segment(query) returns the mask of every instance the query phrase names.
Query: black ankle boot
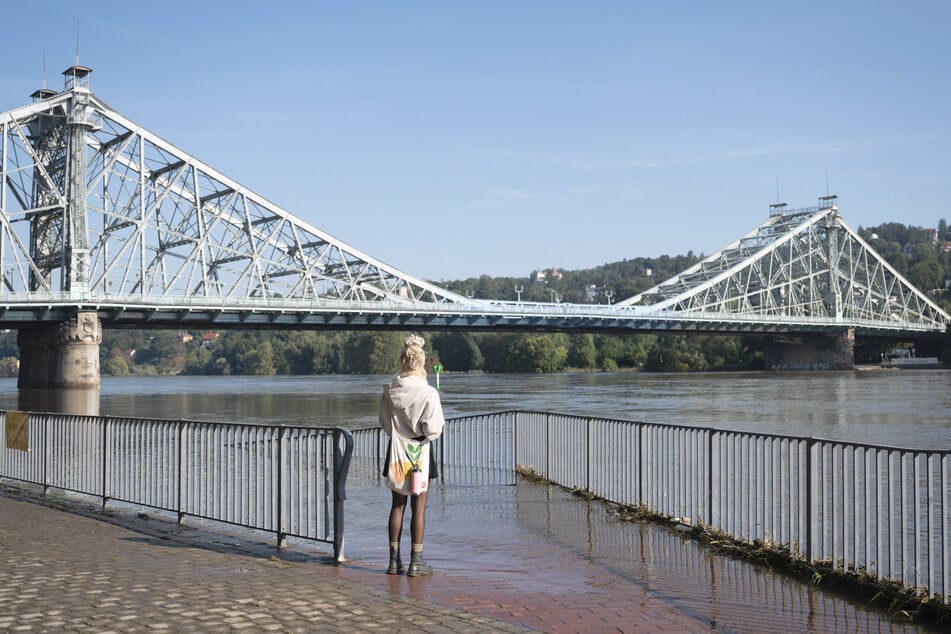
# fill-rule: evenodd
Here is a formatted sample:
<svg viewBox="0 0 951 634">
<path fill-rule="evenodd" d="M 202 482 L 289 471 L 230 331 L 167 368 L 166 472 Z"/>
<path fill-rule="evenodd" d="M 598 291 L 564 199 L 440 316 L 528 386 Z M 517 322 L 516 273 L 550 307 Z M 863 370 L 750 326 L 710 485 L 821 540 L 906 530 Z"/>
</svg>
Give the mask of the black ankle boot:
<svg viewBox="0 0 951 634">
<path fill-rule="evenodd" d="M 419 576 L 429 574 L 433 572 L 433 568 L 422 559 L 422 551 L 413 551 L 411 555 L 411 561 L 407 572 L 407 576 Z"/>
<path fill-rule="evenodd" d="M 389 566 L 387 570 L 387 574 L 403 574 L 403 564 L 398 549 L 391 548 L 390 553 Z"/>
</svg>

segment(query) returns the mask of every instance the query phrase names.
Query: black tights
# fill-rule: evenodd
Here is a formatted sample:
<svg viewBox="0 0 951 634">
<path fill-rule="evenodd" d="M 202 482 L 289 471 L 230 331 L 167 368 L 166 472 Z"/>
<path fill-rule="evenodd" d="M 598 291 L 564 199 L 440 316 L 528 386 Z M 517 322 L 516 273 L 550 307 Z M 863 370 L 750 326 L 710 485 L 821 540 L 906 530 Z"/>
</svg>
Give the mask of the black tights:
<svg viewBox="0 0 951 634">
<path fill-rule="evenodd" d="M 428 495 L 428 491 L 415 496 L 410 496 L 412 516 L 410 526 L 412 544 L 422 544 L 425 526 L 425 511 Z M 389 539 L 391 543 L 400 541 L 407 497 L 392 490 L 392 504 L 389 519 Z"/>
</svg>

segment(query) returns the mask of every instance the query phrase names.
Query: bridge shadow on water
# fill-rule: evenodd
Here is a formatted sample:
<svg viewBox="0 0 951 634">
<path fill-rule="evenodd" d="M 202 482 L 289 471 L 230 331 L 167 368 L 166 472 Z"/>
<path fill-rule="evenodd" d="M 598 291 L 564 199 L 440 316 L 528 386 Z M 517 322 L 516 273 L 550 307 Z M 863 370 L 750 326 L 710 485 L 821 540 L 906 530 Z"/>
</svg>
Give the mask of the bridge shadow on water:
<svg viewBox="0 0 951 634">
<path fill-rule="evenodd" d="M 558 487 L 521 481 L 517 486 L 464 486 L 436 483 L 430 493 L 425 541 L 425 556 L 438 572 L 431 584 L 403 586 L 391 577 L 380 585 L 409 596 L 465 608 L 480 607 L 462 596 L 469 592 L 495 592 L 530 612 L 539 597 L 556 597 L 557 601 L 574 603 L 592 600 L 638 610 L 662 603 L 695 624 L 698 630 L 742 632 L 929 632 L 930 628 L 893 621 L 888 616 L 830 592 L 819 590 L 759 565 L 718 555 L 670 527 L 619 520 L 605 503 L 580 499 Z M 384 572 L 387 562 L 386 518 L 391 496 L 383 481 L 365 473 L 353 473 L 348 485 L 346 554 L 351 565 Z M 402 546 L 404 556 L 409 550 L 409 517 L 405 518 Z"/>
</svg>

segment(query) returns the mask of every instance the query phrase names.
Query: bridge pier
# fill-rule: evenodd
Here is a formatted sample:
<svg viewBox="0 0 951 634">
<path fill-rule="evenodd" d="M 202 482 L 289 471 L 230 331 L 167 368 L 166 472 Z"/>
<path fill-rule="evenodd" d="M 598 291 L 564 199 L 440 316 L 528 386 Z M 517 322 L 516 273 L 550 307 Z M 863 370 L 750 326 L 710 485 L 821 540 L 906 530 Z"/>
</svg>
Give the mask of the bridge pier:
<svg viewBox="0 0 951 634">
<path fill-rule="evenodd" d="M 790 336 L 782 335 L 775 335 L 768 338 L 765 345 L 764 364 L 766 369 L 775 371 L 790 370 L 794 371 L 807 370 L 847 370 L 854 369 L 854 329 L 849 328 L 839 332 L 830 334 L 810 334 Z"/>
<path fill-rule="evenodd" d="M 81 389 L 100 388 L 99 346 L 102 340 L 102 331 L 98 316 L 95 312 L 79 312 L 74 319 L 47 327 L 19 329 L 17 340 L 20 351 L 20 364 L 18 378 L 18 389 L 44 389 L 48 388 Z"/>
</svg>

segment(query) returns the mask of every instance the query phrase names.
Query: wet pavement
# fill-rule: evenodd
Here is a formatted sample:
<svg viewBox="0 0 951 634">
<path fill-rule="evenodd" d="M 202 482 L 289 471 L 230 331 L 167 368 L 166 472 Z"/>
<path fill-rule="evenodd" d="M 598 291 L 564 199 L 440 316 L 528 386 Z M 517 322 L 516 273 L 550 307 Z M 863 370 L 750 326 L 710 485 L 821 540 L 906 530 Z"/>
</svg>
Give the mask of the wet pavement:
<svg viewBox="0 0 951 634">
<path fill-rule="evenodd" d="M 882 615 L 754 565 L 718 556 L 667 527 L 618 521 L 602 503 L 577 499 L 559 488 L 527 483 L 504 487 L 436 485 L 429 496 L 425 558 L 437 569 L 433 575 L 414 578 L 386 575 L 387 551 L 385 525 L 390 493 L 380 482 L 356 474 L 348 485 L 346 563 L 334 566 L 325 547 L 297 543 L 279 551 L 270 536 L 200 525 L 179 525 L 166 518 L 113 509 L 105 513 L 78 500 L 44 499 L 11 487 L 0 488 L 0 631 L 68 632 L 203 631 L 278 631 L 282 632 L 407 630 L 427 632 L 924 632 L 922 628 L 894 622 Z M 403 541 L 404 559 L 408 559 L 408 520 Z"/>
</svg>

